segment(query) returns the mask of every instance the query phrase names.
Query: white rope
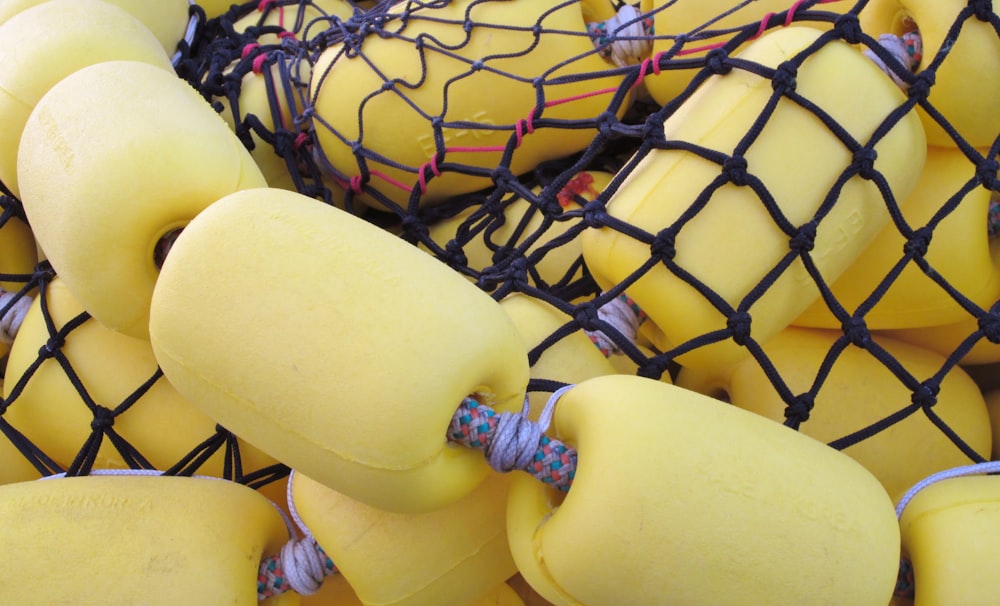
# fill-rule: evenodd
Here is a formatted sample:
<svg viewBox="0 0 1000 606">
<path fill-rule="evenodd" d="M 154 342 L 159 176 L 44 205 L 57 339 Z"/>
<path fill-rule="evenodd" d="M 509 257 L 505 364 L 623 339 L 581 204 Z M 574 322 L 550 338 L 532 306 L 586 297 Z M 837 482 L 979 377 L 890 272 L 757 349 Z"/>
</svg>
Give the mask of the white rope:
<svg viewBox="0 0 1000 606">
<path fill-rule="evenodd" d="M 917 483 L 905 493 L 896 506 L 896 513 L 898 518 L 902 516 L 904 510 L 911 500 L 922 490 L 934 484 L 947 479 L 965 476 L 1000 472 L 1000 461 L 989 461 L 970 465 L 948 469 L 931 475 Z"/>
<path fill-rule="evenodd" d="M 889 52 L 896 61 L 910 71 L 916 68 L 915 62 L 907 48 L 906 43 L 902 37 L 891 34 L 881 34 L 878 39 L 879 45 Z M 870 59 L 896 83 L 904 91 L 910 86 L 871 49 L 864 49 L 864 55 Z M 909 37 L 912 42 L 919 45 L 920 39 L 916 36 Z"/>
<path fill-rule="evenodd" d="M 525 469 L 532 461 L 537 451 L 540 439 L 550 425 L 556 403 L 574 385 L 567 385 L 552 393 L 541 413 L 537 422 L 529 420 L 529 402 L 526 397 L 522 410 L 518 413 L 503 412 L 499 414 L 493 441 L 485 453 L 490 466 L 498 472 L 505 473 L 515 469 Z"/>
<path fill-rule="evenodd" d="M 294 591 L 301 595 L 311 595 L 318 591 L 327 575 L 326 562 L 327 558 L 320 550 L 315 540 L 311 538 L 306 538 L 301 540 L 292 539 L 283 546 L 279 554 L 281 567 L 284 572 L 284 577 Z"/>
<path fill-rule="evenodd" d="M 629 4 L 624 4 L 615 16 L 603 22 L 590 26 L 592 35 L 600 34 L 594 42 L 611 60 L 616 66 L 621 67 L 638 64 L 651 54 L 653 46 L 653 41 L 650 31 L 648 31 L 641 12 Z"/>
<path fill-rule="evenodd" d="M 33 301 L 31 297 L 6 291 L 0 288 L 0 310 L 7 310 L 0 318 L 0 343 L 11 344 L 15 337 Z"/>
<path fill-rule="evenodd" d="M 640 317 L 629 302 L 623 297 L 616 297 L 598 309 L 597 314 L 600 319 L 612 326 L 615 331 L 629 342 L 635 343 L 640 323 Z M 621 347 L 607 334 L 603 331 L 587 331 L 588 335 L 597 347 L 608 356 L 621 352 Z"/>
</svg>

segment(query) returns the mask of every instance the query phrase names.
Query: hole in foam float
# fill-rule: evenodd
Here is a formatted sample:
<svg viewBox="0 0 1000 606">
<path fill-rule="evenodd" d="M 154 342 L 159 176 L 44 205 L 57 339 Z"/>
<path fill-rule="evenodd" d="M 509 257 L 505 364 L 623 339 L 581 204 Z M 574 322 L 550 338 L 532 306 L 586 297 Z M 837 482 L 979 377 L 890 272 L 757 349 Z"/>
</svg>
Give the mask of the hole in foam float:
<svg viewBox="0 0 1000 606">
<path fill-rule="evenodd" d="M 177 238 L 184 229 L 180 227 L 168 231 L 159 238 L 154 248 L 153 255 L 154 264 L 158 270 L 162 269 L 163 264 L 173 245 Z"/>
</svg>

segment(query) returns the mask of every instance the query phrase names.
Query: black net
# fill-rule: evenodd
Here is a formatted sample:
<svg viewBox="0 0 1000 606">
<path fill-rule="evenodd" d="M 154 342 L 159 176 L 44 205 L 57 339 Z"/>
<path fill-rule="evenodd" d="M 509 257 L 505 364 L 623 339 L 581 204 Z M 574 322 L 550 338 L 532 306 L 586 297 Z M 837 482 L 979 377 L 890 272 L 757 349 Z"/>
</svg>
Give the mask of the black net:
<svg viewBox="0 0 1000 606">
<path fill-rule="evenodd" d="M 945 24 L 897 18 L 885 32 L 865 28 L 877 8 L 866 2 L 795 2 L 767 14 L 756 2 L 667 1 L 630 6 L 623 3 L 485 0 L 343 3 L 267 0 L 241 4 L 212 19 L 193 6 L 190 34 L 174 55 L 176 70 L 225 116 L 272 183 L 355 213 L 429 252 L 499 301 L 518 293 L 564 312 L 567 321 L 530 351 L 532 364 L 562 339 L 582 330 L 606 353 L 642 377 L 676 379 L 689 365 L 697 371 L 718 359 L 757 365 L 783 403 L 782 422 L 803 430 L 821 406 L 838 407 L 823 391 L 839 359 L 859 350 L 893 375 L 907 396 L 826 442 L 846 450 L 912 418 L 922 418 L 946 439 L 961 461 L 984 461 L 991 453 L 935 409 L 943 381 L 970 362 L 996 361 L 973 352 L 1000 343 L 1000 293 L 971 293 L 931 259 L 934 248 L 945 224 L 972 206 L 979 213 L 973 238 L 985 240 L 996 230 L 996 196 L 985 205 L 970 199 L 997 191 L 1000 127 L 953 109 L 965 100 L 980 104 L 997 90 L 965 81 L 960 92 L 945 76 L 978 52 L 998 52 L 1000 19 L 989 1 L 969 1 Z M 225 476 L 256 485 L 282 476 L 282 466 L 244 470 L 237 440 L 220 427 L 176 461 L 151 461 L 115 429 L 115 419 L 142 405 L 143 390 L 162 378 L 156 371 L 123 402 L 100 402 L 90 397 L 59 348 L 88 317 L 52 329 L 37 361 L 59 362 L 94 419 L 74 459 L 55 462 L 1 415 L 0 430 L 40 473 L 88 473 L 103 442 L 110 442 L 128 467 L 194 474 L 215 450 L 225 451 Z M 942 294 L 954 313 L 934 325 L 955 326 L 933 369 L 910 367 L 885 341 L 933 331 L 874 319 L 905 271 L 923 275 L 922 288 Z M 842 298 L 836 281 L 850 263 L 837 257 L 857 215 L 872 242 L 877 222 L 898 233 L 894 258 L 864 293 Z M 804 388 L 785 376 L 768 343 L 808 307 L 828 336 L 828 348 Z M 936 207 L 915 222 L 904 206 L 927 154 L 946 148 L 960 159 L 953 187 L 942 189 Z M 772 61 L 742 53 L 749 43 L 802 27 L 813 33 L 786 57 Z M 734 81 L 768 83 L 756 111 L 723 106 L 709 95 Z M 623 212 L 640 184 L 673 170 L 663 158 L 683 165 L 663 189 L 649 189 L 644 211 Z M 20 392 L 32 381 L 33 366 L 22 375 L 5 377 L 4 414 L 16 409 Z M 23 281 L 25 293 L 41 297 L 54 272 L 44 262 L 33 275 L 0 277 Z M 705 322 L 659 309 L 680 291 Z M 738 109 L 746 114 L 738 129 L 729 121 L 721 138 L 704 122 Z M 609 241 L 632 256 L 610 271 L 598 253 Z M 563 383 L 558 377 L 534 376 L 531 389 L 550 392 Z M 768 249 L 752 277 L 744 260 Z M 17 213 L 17 200 L 6 192 L 3 217 Z M 771 307 L 792 309 L 784 319 L 765 319 Z M 905 136 L 918 123 L 930 142 Z M 826 62 L 828 46 L 851 55 Z M 720 6 L 712 15 L 690 22 L 708 6 Z M 625 322 L 610 318 L 612 306 L 629 317 Z"/>
</svg>

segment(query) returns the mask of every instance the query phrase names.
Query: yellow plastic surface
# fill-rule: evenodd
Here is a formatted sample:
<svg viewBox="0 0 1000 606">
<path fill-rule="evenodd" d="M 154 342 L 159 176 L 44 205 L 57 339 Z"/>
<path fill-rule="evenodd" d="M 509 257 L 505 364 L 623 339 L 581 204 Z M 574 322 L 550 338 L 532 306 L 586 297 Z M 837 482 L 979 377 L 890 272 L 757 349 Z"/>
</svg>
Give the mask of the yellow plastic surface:
<svg viewBox="0 0 1000 606">
<path fill-rule="evenodd" d="M 990 418 L 993 439 L 990 460 L 1000 460 L 1000 389 L 992 389 L 983 394 Z"/>
<path fill-rule="evenodd" d="M 936 326 L 880 331 L 888 336 L 914 344 L 936 352 L 944 356 L 950 356 L 963 341 L 979 330 L 978 321 L 970 316 L 958 322 Z M 968 365 L 976 365 L 1000 362 L 1000 345 L 992 343 L 984 337 L 977 341 L 966 355 L 961 359 L 961 363 Z"/>
<path fill-rule="evenodd" d="M 0 274 L 16 274 L 27 275 L 32 273 L 38 261 L 34 237 L 28 225 L 19 218 L 11 217 L 0 226 Z M 22 281 L 0 281 L 0 288 L 10 292 L 18 292 L 27 284 Z"/>
<path fill-rule="evenodd" d="M 562 236 L 571 228 L 578 225 L 576 220 L 552 221 L 542 230 L 543 222 L 551 216 L 541 211 L 530 202 L 513 194 L 503 205 L 503 225 L 492 219 L 487 223 L 482 220 L 468 221 L 473 214 L 482 210 L 477 204 L 452 217 L 437 222 L 429 226 L 429 238 L 444 249 L 451 240 L 460 244 L 469 268 L 480 271 L 495 265 L 494 250 L 502 246 L 519 247 L 525 245 L 528 237 L 532 237 L 532 243 L 524 248 L 523 256 L 528 256 Z M 572 264 L 578 261 L 582 253 L 579 237 L 552 248 L 531 267 L 547 285 L 556 284 L 568 273 Z M 566 210 L 579 210 L 580 206 L 574 199 L 573 194 L 577 194 L 587 201 L 593 200 L 609 183 L 613 175 L 602 171 L 584 171 L 573 177 L 563 189 L 567 203 Z M 475 230 L 471 236 L 459 231 L 463 228 Z M 542 190 L 536 187 L 534 193 L 538 193 Z"/>
<path fill-rule="evenodd" d="M 413 18 L 404 26 L 393 21 L 384 26 L 404 38 L 371 35 L 364 39 L 361 56 L 347 55 L 339 44 L 326 49 L 314 67 L 310 93 L 316 115 L 347 138 L 348 144 L 317 122 L 317 141 L 333 166 L 350 178 L 361 174 L 350 143 L 361 137 L 359 121 L 364 123 L 361 145 L 371 152 L 416 169 L 434 159 L 437 152 L 432 117 L 442 117 L 441 135 L 447 148 L 503 147 L 514 134 L 513 127 L 533 114 L 537 99 L 532 80 L 542 75 L 547 80 L 585 73 L 583 81 L 544 86 L 546 101 L 569 100 L 543 108 L 535 119 L 592 119 L 607 108 L 614 91 L 576 98 L 619 86 L 622 76 L 591 78 L 589 74 L 607 70 L 610 65 L 595 52 L 577 4 L 551 0 L 476 3 L 471 0 L 458 1 L 412 8 Z M 540 162 L 569 155 L 585 148 L 597 133 L 591 129 L 539 128 L 524 137 L 509 166 L 515 176 L 534 169 Z M 491 178 L 447 171 L 429 181 L 422 204 L 493 186 Z M 499 165 L 502 155 L 499 151 L 450 151 L 438 163 L 455 163 L 490 170 Z M 408 187 L 418 186 L 418 173 L 397 169 L 375 158 L 368 158 L 367 166 Z M 374 176 L 371 183 L 398 205 L 406 206 L 410 193 Z M 504 25 L 473 27 L 468 34 L 461 28 L 438 20 Z M 419 36 L 436 41 L 420 51 L 412 40 Z M 383 90 L 384 79 L 400 81 L 393 89 Z M 453 58 L 431 47 L 443 46 L 460 58 Z M 538 23 L 544 32 L 536 38 L 530 29 Z M 480 59 L 485 68 L 474 72 L 471 64 Z M 381 204 L 364 195 L 362 201 L 380 208 Z M 516 75 L 518 79 L 498 75 L 497 71 Z"/>
<path fill-rule="evenodd" d="M 40 101 L 26 124 L 19 151 L 18 170 L 23 205 L 34 234 L 56 271 L 86 310 L 105 326 L 134 337 L 148 337 L 149 302 L 158 271 L 154 252 L 162 236 L 182 227 L 203 208 L 228 193 L 267 184 L 249 154 L 223 120 L 191 86 L 165 70 L 138 62 L 114 61 L 83 68 L 55 85 Z"/>
<path fill-rule="evenodd" d="M 5 419 L 64 468 L 70 465 L 92 432 L 91 426 L 94 416 L 58 361 L 53 358 L 43 360 L 31 376 L 27 376 L 49 338 L 40 300 L 36 298 L 23 323 L 12 348 L 7 365 L 4 397 L 8 398 L 23 386 L 4 415 Z M 149 341 L 129 337 L 108 329 L 90 319 L 68 333 L 61 350 L 89 395 L 97 405 L 115 410 L 156 373 L 157 365 Z M 162 376 L 126 411 L 115 417 L 114 431 L 130 443 L 158 469 L 170 468 L 216 432 L 216 423 L 179 394 Z M 84 310 L 57 277 L 46 290 L 46 305 L 56 330 L 62 329 Z M 244 472 L 249 472 L 275 464 L 275 460 L 240 440 L 240 453 Z M 95 468 L 119 469 L 129 467 L 113 444 L 105 437 L 96 459 Z M 196 472 L 201 475 L 223 476 L 225 448 L 204 463 Z"/>
<path fill-rule="evenodd" d="M 189 0 L 102 0 L 108 4 L 113 5 L 126 11 L 148 28 L 168 55 L 172 55 L 176 51 L 178 43 L 182 40 L 189 21 Z M 53 0 L 0 0 L 0 25 L 17 14 L 35 6 L 52 1 Z M 120 32 L 109 22 L 103 29 L 106 39 L 115 37 L 106 35 L 108 31 Z M 71 4 L 85 4 L 74 0 Z M 71 54 L 64 58 L 72 58 Z M 80 26 L 85 27 L 81 21 Z"/>
<path fill-rule="evenodd" d="M 870 425 L 911 404 L 911 391 L 869 353 L 849 345 L 840 355 L 818 393 L 809 419 L 800 425 L 800 431 L 824 443 L 829 443 Z M 912 415 L 878 434 L 848 448 L 843 451 L 862 464 L 880 480 L 894 501 L 898 500 L 913 484 L 932 473 L 972 462 L 921 410 Z M 786 405 L 756 361 L 748 359 L 723 372 L 681 369 L 677 385 L 710 395 L 727 397 L 734 405 L 783 423 Z M 788 328 L 764 345 L 765 353 L 793 394 L 805 393 L 811 388 L 830 349 L 842 332 L 831 330 Z M 988 410 L 976 384 L 961 368 L 953 368 L 944 379 L 933 411 L 973 449 L 986 458 L 990 455 L 992 440 Z M 940 370 L 946 361 L 936 354 L 908 344 L 878 336 L 876 341 L 919 380 L 924 380 Z"/>
<path fill-rule="evenodd" d="M 347 20 L 354 10 L 345 0 L 312 1 L 305 3 L 270 6 L 265 19 L 258 7 L 233 23 L 234 30 L 243 34 L 249 27 L 283 27 L 301 40 L 324 31 L 330 23 L 323 19 L 331 14 Z M 297 83 L 302 83 L 302 89 L 308 84 L 310 76 L 310 64 L 305 61 L 295 62 L 290 54 L 286 54 L 284 61 L 288 64 L 295 81 L 282 84 L 278 61 L 268 68 L 277 88 L 274 92 L 279 100 L 279 126 L 294 131 L 293 120 L 305 110 L 298 101 L 307 95 L 306 90 L 298 90 L 292 104 L 288 103 L 283 86 L 297 87 Z M 275 131 L 275 119 L 268 101 L 267 83 L 264 74 L 251 71 L 242 77 L 240 88 L 239 109 L 242 118 L 249 114 L 255 115 L 266 129 Z M 251 154 L 267 180 L 268 186 L 296 190 L 285 159 L 279 156 L 272 145 L 263 141 L 256 133 L 251 133 L 255 144 Z M 263 33 L 254 41 L 261 45 L 275 45 L 281 42 L 277 34 Z M 227 98 L 218 98 L 223 108 L 222 115 L 231 126 L 235 123 Z"/>
<path fill-rule="evenodd" d="M 172 72 L 170 60 L 150 30 L 130 14 L 118 7 L 100 0 L 50 0 L 16 14 L 0 26 L 0 120 L 5 126 L 0 132 L 0 179 L 18 196 L 17 162 L 18 146 L 22 131 L 30 113 L 43 95 L 56 83 L 82 67 L 109 60 L 132 60 L 146 62 Z"/>
<path fill-rule="evenodd" d="M 733 36 L 733 29 L 749 25 L 758 25 L 765 16 L 787 10 L 795 3 L 786 0 L 756 0 L 752 2 L 734 2 L 728 0 L 643 0 L 642 10 L 653 13 L 653 24 L 656 37 L 653 42 L 652 56 L 670 51 L 676 44 L 676 35 L 687 34 L 692 38 L 684 47 L 684 54 L 672 56 L 675 61 L 703 58 L 708 52 L 707 48 L 726 42 Z M 668 103 L 684 90 L 698 69 L 675 69 L 663 70 L 658 74 L 649 73 L 642 82 L 655 101 L 662 105 Z M 852 6 L 849 2 L 813 6 L 814 10 L 837 12 L 844 12 Z M 827 29 L 830 25 L 824 22 L 802 21 L 796 25 Z M 748 43 L 744 43 L 734 54 L 745 48 Z M 717 35 L 709 35 L 709 32 L 722 32 Z"/>
<path fill-rule="evenodd" d="M 1000 547 L 994 539 L 1000 531 L 1000 483 L 995 476 L 970 476 L 943 480 L 920 491 L 907 506 L 900 520 L 903 545 L 912 560 L 916 588 L 914 606 L 986 606 L 995 604 L 1000 593 L 1000 578 L 996 573 L 1000 558 Z"/>
<path fill-rule="evenodd" d="M 300 518 L 354 589 L 362 603 L 383 606 L 468 606 L 517 572 L 507 543 L 505 509 L 510 476 L 493 473 L 471 493 L 444 508 L 421 514 L 390 513 L 361 503 L 328 488 L 300 473 L 296 473 L 292 481 L 294 503 Z"/>
<path fill-rule="evenodd" d="M 650 379 L 616 375 L 592 379 L 577 385 L 559 400 L 551 433 L 579 450 L 576 477 L 563 501 L 534 477 L 518 472 L 512 484 L 508 506 L 508 532 L 519 571 L 543 597 L 558 605 L 671 604 L 675 605 L 818 604 L 886 605 L 893 591 L 898 567 L 899 533 L 892 505 L 880 484 L 856 462 L 818 442 L 771 421 L 695 393 Z"/>
<path fill-rule="evenodd" d="M 617 373 L 616 369 L 582 330 L 576 330 L 545 350 L 531 368 L 531 378 L 557 381 L 569 384 L 577 383 L 589 378 Z M 515 293 L 503 299 L 499 304 L 514 323 L 523 340 L 526 354 L 531 352 L 548 337 L 571 321 L 571 317 L 546 302 L 520 293 Z M 537 418 L 551 395 L 547 392 L 533 392 L 529 395 L 532 418 Z"/>
<path fill-rule="evenodd" d="M 262 558 L 277 553 L 288 538 L 286 526 L 272 504 L 249 488 L 227 481 L 176 477 L 126 477 L 88 476 L 0 485 L 0 537 L 6 557 L 5 569 L 17 582 L 0 586 L 0 601 L 6 604 L 73 604 L 82 606 L 116 604 L 172 605 L 187 604 L 256 606 L 257 571 Z M 261 603 L 271 606 L 295 606 L 299 601 L 291 592 Z"/>
<path fill-rule="evenodd" d="M 228 428 L 291 467 L 355 499 L 390 511 L 415 512 L 437 509 L 469 493 L 489 472 L 482 453 L 445 444 L 448 425 L 462 399 L 479 389 L 495 395 L 496 409 L 520 410 L 528 378 L 528 364 L 521 338 L 496 302 L 441 263 L 411 245 L 346 212 L 283 189 L 260 189 L 229 195 L 202 212 L 181 234 L 167 259 L 153 295 L 151 336 L 156 357 L 171 383 L 190 400 Z"/>
<path fill-rule="evenodd" d="M 948 32 L 959 14 L 969 3 L 964 0 L 873 0 L 858 14 L 864 31 L 876 38 L 885 33 L 900 35 L 915 26 L 920 30 L 924 58 L 917 73 L 928 66 L 942 48 L 950 45 L 947 57 L 936 71 L 928 101 L 940 112 L 965 140 L 975 147 L 990 147 L 1000 133 L 1000 114 L 996 110 L 996 100 L 1000 98 L 1000 38 L 991 25 L 972 16 L 962 24 L 957 40 L 949 40 Z M 956 142 L 925 112 L 918 108 L 930 145 L 954 147 Z"/>
<path fill-rule="evenodd" d="M 963 198 L 957 208 L 935 228 L 925 258 L 938 275 L 979 306 L 987 308 L 1000 297 L 1000 244 L 989 237 L 984 218 L 988 216 L 991 192 L 978 186 Z M 962 321 L 969 313 L 912 261 L 894 281 L 877 305 L 865 315 L 865 321 L 871 329 L 934 326 Z M 921 177 L 902 208 L 904 218 L 913 230 L 926 225 L 951 197 L 957 194 L 975 175 L 975 167 L 960 149 L 930 147 Z M 853 313 L 903 257 L 905 239 L 891 222 L 831 287 L 835 296 L 849 313 Z M 839 328 L 841 324 L 833 315 L 823 300 L 818 299 L 794 321 L 796 325 Z"/>
<path fill-rule="evenodd" d="M 790 251 L 789 236 L 777 227 L 752 189 L 729 183 L 717 189 L 706 206 L 682 228 L 675 240 L 675 261 L 735 308 Z M 759 177 L 793 227 L 809 222 L 851 161 L 851 153 L 812 114 L 784 98 L 745 155 L 748 173 Z M 902 93 L 857 50 L 843 43 L 830 43 L 804 62 L 796 77 L 798 93 L 818 104 L 859 141 L 866 141 L 891 110 L 903 102 Z M 654 234 L 673 225 L 723 169 L 695 154 L 679 150 L 655 150 L 645 157 L 608 202 L 608 214 Z M 773 93 L 770 80 L 736 70 L 708 82 L 664 124 L 666 139 L 689 142 L 730 154 L 759 115 Z M 641 328 L 659 349 L 666 350 L 695 337 L 726 328 L 726 318 L 706 298 L 660 263 L 626 290 L 650 318 Z M 845 183 L 833 208 L 818 225 L 811 256 L 827 281 L 837 278 L 890 219 L 876 185 L 856 175 Z M 753 338 L 762 343 L 785 327 L 820 294 L 801 261 L 796 259 L 750 308 Z M 650 246 L 606 226 L 582 234 L 584 257 L 598 284 L 606 290 L 624 280 L 650 259 Z M 879 156 L 874 164 L 900 200 L 910 192 L 923 164 L 925 145 L 919 120 L 911 113 L 874 146 Z M 746 60 L 775 67 L 809 45 L 821 33 L 813 28 L 788 27 L 763 36 L 740 54 Z M 678 363 L 699 368 L 723 366 L 746 356 L 746 351 L 730 339 L 678 356 Z"/>
</svg>

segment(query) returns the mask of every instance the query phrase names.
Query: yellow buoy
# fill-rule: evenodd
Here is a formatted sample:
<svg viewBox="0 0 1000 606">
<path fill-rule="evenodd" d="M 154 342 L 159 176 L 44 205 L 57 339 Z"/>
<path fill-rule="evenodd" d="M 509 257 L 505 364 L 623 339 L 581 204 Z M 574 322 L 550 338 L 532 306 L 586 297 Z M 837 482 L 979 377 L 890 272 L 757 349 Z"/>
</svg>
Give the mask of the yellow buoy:
<svg viewBox="0 0 1000 606">
<path fill-rule="evenodd" d="M 63 468 L 69 468 L 82 451 L 89 449 L 96 438 L 91 466 L 101 469 L 122 469 L 142 464 L 129 449 L 119 450 L 115 440 L 124 440 L 155 469 L 170 469 L 217 433 L 217 423 L 186 400 L 160 375 L 149 341 L 113 332 L 87 316 L 58 277 L 46 287 L 44 300 L 37 298 L 25 318 L 12 347 L 6 369 L 4 398 L 10 403 L 3 418 Z M 249 444 L 237 442 L 242 473 L 249 473 L 278 463 Z M 192 472 L 221 478 L 227 465 L 225 446 L 221 446 Z M 38 478 L 37 470 L 24 480 Z"/>
<path fill-rule="evenodd" d="M 110 61 L 81 69 L 59 82 L 41 99 L 25 125 L 18 156 L 18 174 L 24 208 L 33 232 L 53 267 L 85 309 L 103 325 L 133 337 L 148 337 L 149 302 L 166 241 L 203 208 L 225 195 L 241 189 L 267 185 L 248 152 L 225 123 L 197 91 L 175 75 L 157 67 L 133 61 Z"/>
<path fill-rule="evenodd" d="M 17 161 L 18 147 L 23 129 L 31 112 L 44 94 L 58 82 L 82 67 L 109 60 L 128 60 L 143 61 L 172 73 L 170 60 L 150 30 L 125 10 L 101 0 L 49 0 L 18 13 L 0 25 L 0 118 L 5 126 L 0 132 L 0 180 L 18 196 Z M 107 31 L 114 31 L 115 35 L 109 36 Z"/>
<path fill-rule="evenodd" d="M 528 363 L 521 337 L 497 303 L 443 264 L 413 246 L 348 213 L 287 190 L 261 188 L 228 195 L 200 213 L 179 236 L 164 265 L 153 296 L 150 334 L 157 360 L 171 384 L 212 418 L 289 466 L 350 497 L 385 510 L 410 513 L 436 509 L 467 495 L 490 471 L 481 453 L 446 445 L 447 429 L 458 407 L 470 393 L 483 392 L 499 410 L 518 411 L 522 405 L 528 380 Z"/>
<path fill-rule="evenodd" d="M 939 418 L 981 457 L 989 457 L 992 438 L 987 408 L 975 382 L 961 368 L 953 368 L 941 382 L 936 398 L 929 410 L 918 410 L 876 434 L 845 448 L 843 452 L 859 462 L 881 481 L 894 501 L 921 478 L 944 469 L 969 463 L 971 459 L 935 423 L 931 416 Z M 803 411 L 799 431 L 825 443 L 832 443 L 902 411 L 912 405 L 913 391 L 869 352 L 849 345 L 839 355 L 818 389 L 811 410 Z M 788 405 L 756 359 L 747 359 L 722 372 L 681 369 L 677 385 L 703 393 L 726 399 L 736 406 L 783 423 Z M 764 350 L 785 388 L 794 396 L 809 392 L 836 340 L 844 335 L 839 331 L 799 328 L 788 328 L 764 344 Z M 944 366 L 945 360 L 936 354 L 902 342 L 879 336 L 874 340 L 919 382 L 931 377 Z"/>
<path fill-rule="evenodd" d="M 1000 561 L 1000 548 L 990 538 L 1000 531 L 1000 484 L 994 475 L 945 478 L 918 491 L 902 511 L 900 523 L 903 548 L 912 562 L 915 585 L 915 606 L 946 606 L 958 604 L 973 606 L 986 606 L 995 604 L 1000 591 L 996 568 Z"/>
<path fill-rule="evenodd" d="M 391 11 L 368 27 L 392 32 L 391 36 L 371 34 L 327 47 L 314 67 L 310 91 L 319 145 L 340 179 L 360 188 L 363 177 L 393 203 L 406 207 L 413 191 L 425 204 L 493 186 L 490 173 L 502 162 L 502 149 L 513 139 L 519 144 L 510 159 L 509 170 L 515 176 L 529 171 L 543 161 L 563 157 L 584 149 L 597 134 L 594 128 L 562 128 L 544 122 L 593 119 L 607 109 L 623 77 L 605 74 L 610 67 L 595 51 L 585 27 L 579 5 L 551 0 L 524 3 L 456 1 Z M 362 196 L 361 201 L 378 208 L 385 207 L 375 196 Z"/>
<path fill-rule="evenodd" d="M 5 568 L 20 581 L 0 586 L 0 601 L 7 604 L 124 604 L 173 605 L 179 603 L 257 605 L 257 572 L 262 558 L 276 554 L 289 537 L 283 518 L 268 500 L 252 490 L 229 481 L 185 477 L 83 476 L 0 485 L 0 539 L 8 556 Z M 272 606 L 293 606 L 299 602 L 295 593 L 287 593 L 262 603 Z"/>
<path fill-rule="evenodd" d="M 522 575 L 546 599 L 558 605 L 679 604 L 792 604 L 823 603 L 884 606 L 892 595 L 898 569 L 899 531 L 891 502 L 879 482 L 852 459 L 816 441 L 769 420 L 684 389 L 646 378 L 616 375 L 587 380 L 566 392 L 555 407 L 554 428 L 549 432 L 577 450 L 576 476 L 565 497 L 527 474 L 515 474 L 508 503 L 508 533 L 514 558 Z M 789 574 L 788 562 L 795 562 L 795 574 Z"/>
<path fill-rule="evenodd" d="M 954 196 L 958 206 L 935 226 L 923 257 L 930 266 L 932 274 L 948 283 L 963 296 L 979 306 L 988 307 L 1000 297 L 1000 245 L 990 238 L 985 226 L 992 192 L 980 186 L 969 189 L 967 185 L 975 176 L 975 166 L 961 150 L 931 147 L 927 151 L 927 159 L 917 184 L 903 204 L 902 216 L 913 230 L 926 226 Z M 912 260 L 891 283 L 883 296 L 863 317 L 871 329 L 905 328 L 942 325 L 961 321 L 969 313 Z M 830 288 L 839 302 L 850 315 L 869 297 L 903 257 L 907 247 L 907 240 L 891 222 Z M 833 316 L 824 300 L 816 301 L 794 321 L 796 325 L 839 328 L 842 323 Z"/>
<path fill-rule="evenodd" d="M 993 26 L 982 18 L 996 17 L 998 11 L 988 2 L 973 3 L 962 0 L 872 0 L 859 13 L 862 30 L 876 38 L 883 34 L 901 35 L 909 31 L 918 30 L 921 39 L 923 59 L 917 70 L 917 74 L 926 69 L 941 51 L 948 53 L 935 72 L 927 101 L 954 127 L 960 137 L 974 147 L 990 147 L 1000 134 L 1000 115 L 996 110 L 996 100 L 1000 98 L 1000 39 Z M 956 143 L 929 113 L 918 107 L 918 112 L 924 125 L 929 143 L 936 146 L 955 147 Z M 963 10 L 969 11 L 968 16 L 960 25 L 959 35 L 953 39 L 948 33 Z M 984 9 L 982 15 L 977 14 L 976 3 Z"/>
<path fill-rule="evenodd" d="M 706 157 L 689 149 L 656 149 L 641 159 L 607 203 L 607 214 L 649 234 L 644 242 L 609 225 L 585 231 L 582 237 L 584 259 L 599 285 L 606 290 L 620 284 L 650 318 L 641 328 L 657 348 L 664 351 L 718 330 L 723 341 L 699 347 L 676 357 L 682 365 L 701 367 L 723 366 L 747 355 L 739 343 L 748 336 L 762 343 L 793 321 L 820 294 L 799 255 L 807 253 L 826 280 L 836 279 L 890 220 L 879 188 L 860 174 L 877 170 L 899 200 L 910 192 L 923 164 L 926 144 L 918 118 L 909 112 L 873 146 L 874 155 L 851 151 L 819 118 L 790 99 L 781 97 L 759 134 L 753 126 L 774 98 L 775 87 L 794 86 L 795 93 L 819 105 L 860 144 L 865 144 L 891 111 L 904 102 L 903 95 L 888 78 L 857 50 L 841 42 L 830 42 L 808 57 L 791 78 L 787 63 L 817 39 L 818 29 L 791 26 L 765 35 L 742 52 L 741 59 L 775 68 L 778 82 L 738 69 L 709 81 L 663 124 L 666 141 L 713 151 Z M 756 292 L 764 279 L 775 271 L 781 271 L 764 293 Z M 782 218 L 783 229 L 764 205 L 768 197 Z M 836 201 L 820 221 L 813 220 L 828 198 Z M 740 152 L 749 133 L 756 135 L 744 153 Z M 699 287 L 682 278 L 685 272 L 701 283 Z M 731 312 L 744 305 L 749 318 Z M 709 298 L 698 289 L 710 289 L 718 299 Z"/>
<path fill-rule="evenodd" d="M 168 55 L 172 55 L 177 49 L 178 44 L 182 39 L 189 22 L 189 0 L 102 0 L 106 3 L 124 10 L 140 21 L 151 32 Z M 48 3 L 53 0 L 0 0 L 0 24 L 4 23 L 19 13 L 35 6 Z M 121 33 L 113 23 L 104 23 L 103 32 L 114 31 L 117 37 Z M 59 4 L 78 4 L 85 7 L 85 2 L 72 2 Z M 72 53 L 65 56 L 67 60 L 74 60 Z M 78 26 L 86 28 L 85 22 L 81 21 Z M 100 13 L 103 9 L 92 9 Z M 115 36 L 104 36 L 109 39 Z M 104 42 L 111 43 L 111 39 Z"/>
<path fill-rule="evenodd" d="M 506 538 L 505 507 L 510 476 L 492 474 L 471 493 L 446 507 L 426 513 L 408 514 L 386 512 L 351 499 L 299 473 L 295 473 L 292 480 L 292 498 L 297 514 L 316 541 L 332 559 L 364 603 L 397 606 L 424 604 L 469 604 L 491 592 L 516 572 Z"/>
</svg>

